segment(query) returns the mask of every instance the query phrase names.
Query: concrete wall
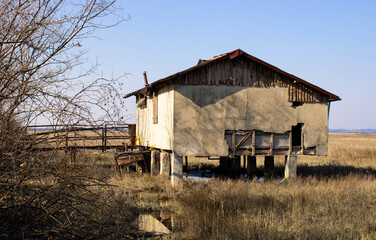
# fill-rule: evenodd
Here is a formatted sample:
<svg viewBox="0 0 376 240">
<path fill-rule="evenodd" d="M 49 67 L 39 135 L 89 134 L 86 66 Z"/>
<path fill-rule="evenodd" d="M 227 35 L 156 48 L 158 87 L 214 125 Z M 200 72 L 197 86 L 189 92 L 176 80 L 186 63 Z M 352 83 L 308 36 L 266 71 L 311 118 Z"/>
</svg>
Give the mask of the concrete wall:
<svg viewBox="0 0 376 240">
<path fill-rule="evenodd" d="M 216 156 L 227 156 L 228 152 L 228 146 L 225 140 L 224 134 L 225 130 L 248 130 L 255 129 L 267 132 L 283 133 L 290 130 L 292 126 L 298 123 L 304 123 L 303 131 L 304 135 L 304 145 L 307 147 L 317 147 L 317 155 L 327 155 L 328 109 L 328 103 L 305 103 L 301 106 L 294 108 L 291 102 L 288 102 L 288 92 L 287 88 L 277 87 L 266 88 L 227 86 L 181 85 L 175 85 L 174 90 L 174 112 L 173 129 L 174 135 L 173 146 L 173 150 L 180 155 L 187 156 L 207 155 Z"/>
<path fill-rule="evenodd" d="M 156 124 L 153 123 L 153 101 L 152 96 L 147 98 L 147 107 L 142 109 L 139 107 L 137 107 L 136 112 L 136 131 L 137 143 L 138 145 L 151 147 L 168 150 L 172 150 L 173 136 L 173 120 L 174 102 L 173 104 L 174 97 L 173 84 L 158 89 L 158 123 Z"/>
</svg>

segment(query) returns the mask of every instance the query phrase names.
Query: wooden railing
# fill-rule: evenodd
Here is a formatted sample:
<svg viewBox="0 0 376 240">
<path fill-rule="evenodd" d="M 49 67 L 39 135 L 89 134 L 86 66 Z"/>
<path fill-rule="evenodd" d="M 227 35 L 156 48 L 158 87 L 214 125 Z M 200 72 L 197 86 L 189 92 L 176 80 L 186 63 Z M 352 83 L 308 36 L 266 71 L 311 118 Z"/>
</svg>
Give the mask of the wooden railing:
<svg viewBox="0 0 376 240">
<path fill-rule="evenodd" d="M 41 150 L 48 150 L 63 149 L 67 150 L 74 149 L 99 149 L 104 152 L 110 149 L 115 149 L 118 151 L 124 151 L 129 148 L 133 148 L 135 141 L 135 124 L 106 124 L 97 126 L 89 125 L 76 125 L 72 126 L 60 125 L 42 125 L 28 126 L 27 131 L 34 141 L 33 148 Z"/>
</svg>

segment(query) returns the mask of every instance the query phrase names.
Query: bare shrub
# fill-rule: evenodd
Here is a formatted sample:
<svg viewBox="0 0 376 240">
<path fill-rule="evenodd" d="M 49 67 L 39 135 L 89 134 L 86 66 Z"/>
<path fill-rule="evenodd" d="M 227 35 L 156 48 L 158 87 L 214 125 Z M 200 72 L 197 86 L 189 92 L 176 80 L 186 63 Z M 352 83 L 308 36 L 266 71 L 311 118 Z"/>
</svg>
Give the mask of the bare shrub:
<svg viewBox="0 0 376 240">
<path fill-rule="evenodd" d="M 41 117 L 53 125 L 74 125 L 80 123 L 90 123 L 94 120 L 93 109 L 102 110 L 108 118 L 119 117 L 116 112 L 117 106 L 109 103 L 120 99 L 117 79 L 107 79 L 94 75 L 96 65 L 83 68 L 85 52 L 82 41 L 93 36 L 98 29 L 110 27 L 124 20 L 122 16 L 117 17 L 118 9 L 114 6 L 115 0 L 89 0 L 79 1 L 57 0 L 29 0 L 19 1 L 5 0 L 0 2 L 0 179 L 0 237 L 4 239 L 45 238 L 65 239 L 70 238 L 112 238 L 123 237 L 132 232 L 125 222 L 131 221 L 133 210 L 116 199 L 110 198 L 111 194 L 105 194 L 108 188 L 106 183 L 86 169 L 78 168 L 56 161 L 56 150 L 46 153 L 38 152 L 33 146 L 36 140 L 27 134 L 26 127 Z M 103 24 L 106 16 L 116 16 L 112 24 Z M 98 121 L 105 121 L 106 117 L 102 117 Z"/>
</svg>

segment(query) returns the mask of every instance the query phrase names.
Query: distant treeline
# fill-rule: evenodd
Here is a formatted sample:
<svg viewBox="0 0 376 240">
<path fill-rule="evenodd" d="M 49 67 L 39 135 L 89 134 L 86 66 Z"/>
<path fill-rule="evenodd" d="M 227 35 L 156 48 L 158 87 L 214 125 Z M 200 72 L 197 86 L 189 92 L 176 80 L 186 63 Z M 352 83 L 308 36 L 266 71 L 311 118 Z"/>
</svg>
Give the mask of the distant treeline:
<svg viewBox="0 0 376 240">
<path fill-rule="evenodd" d="M 350 133 L 367 134 L 376 134 L 376 129 L 329 129 L 329 132 L 332 133 Z"/>
</svg>

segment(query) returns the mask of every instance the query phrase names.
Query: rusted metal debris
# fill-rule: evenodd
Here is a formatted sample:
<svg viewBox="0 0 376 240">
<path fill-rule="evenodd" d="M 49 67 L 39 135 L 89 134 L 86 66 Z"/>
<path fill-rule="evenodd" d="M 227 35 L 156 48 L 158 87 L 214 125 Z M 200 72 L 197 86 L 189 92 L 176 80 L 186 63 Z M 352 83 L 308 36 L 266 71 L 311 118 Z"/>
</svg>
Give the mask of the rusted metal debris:
<svg viewBox="0 0 376 240">
<path fill-rule="evenodd" d="M 130 151 L 126 152 L 116 153 L 115 156 L 116 166 L 119 171 L 121 177 L 122 173 L 121 168 L 123 166 L 127 166 L 131 164 L 136 163 L 138 164 L 138 166 L 143 165 L 145 171 L 147 172 L 147 165 L 146 161 L 147 155 L 150 155 L 150 151 Z"/>
<path fill-rule="evenodd" d="M 119 166 L 128 165 L 137 162 L 146 160 L 145 159 L 143 154 L 149 151 L 133 151 L 131 152 L 125 152 L 116 154 L 115 158 L 116 162 L 116 165 Z"/>
</svg>

